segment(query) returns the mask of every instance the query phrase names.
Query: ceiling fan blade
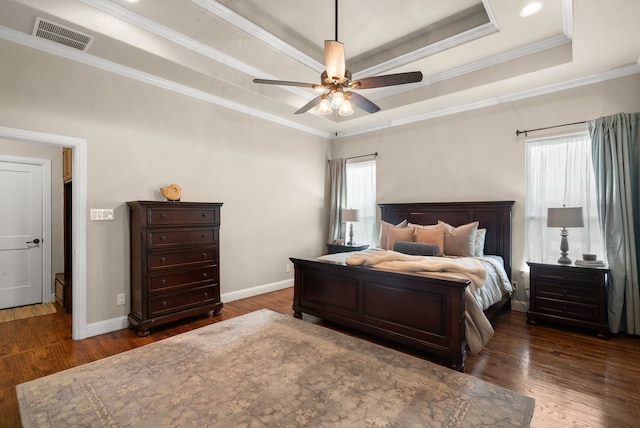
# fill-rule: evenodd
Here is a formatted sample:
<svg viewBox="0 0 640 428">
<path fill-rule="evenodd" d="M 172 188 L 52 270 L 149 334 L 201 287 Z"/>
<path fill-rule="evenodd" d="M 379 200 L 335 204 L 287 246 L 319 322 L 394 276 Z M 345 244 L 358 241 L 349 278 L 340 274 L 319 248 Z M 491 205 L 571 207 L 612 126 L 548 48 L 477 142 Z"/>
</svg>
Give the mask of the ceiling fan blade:
<svg viewBox="0 0 640 428">
<path fill-rule="evenodd" d="M 328 77 L 333 80 L 344 81 L 346 65 L 345 64 L 344 45 L 340 42 L 331 40 L 325 40 L 325 64 Z"/>
<path fill-rule="evenodd" d="M 295 112 L 295 114 L 302 114 L 306 112 L 320 103 L 322 99 L 325 95 L 321 95 L 313 99 L 305 105 Z"/>
<path fill-rule="evenodd" d="M 366 98 L 358 94 L 353 92 L 348 92 L 348 100 L 354 105 L 361 109 L 370 113 L 374 113 L 380 110 L 378 106 Z"/>
<path fill-rule="evenodd" d="M 411 72 L 376 76 L 357 80 L 350 83 L 349 86 L 354 89 L 366 89 L 390 86 L 419 82 L 421 81 L 423 76 L 421 72 L 417 71 L 418 72 Z"/>
<path fill-rule="evenodd" d="M 262 79 L 253 79 L 254 83 L 262 84 L 266 84 L 279 85 L 287 86 L 306 87 L 314 89 L 319 85 L 308 83 L 295 82 L 289 81 L 272 80 Z"/>
</svg>

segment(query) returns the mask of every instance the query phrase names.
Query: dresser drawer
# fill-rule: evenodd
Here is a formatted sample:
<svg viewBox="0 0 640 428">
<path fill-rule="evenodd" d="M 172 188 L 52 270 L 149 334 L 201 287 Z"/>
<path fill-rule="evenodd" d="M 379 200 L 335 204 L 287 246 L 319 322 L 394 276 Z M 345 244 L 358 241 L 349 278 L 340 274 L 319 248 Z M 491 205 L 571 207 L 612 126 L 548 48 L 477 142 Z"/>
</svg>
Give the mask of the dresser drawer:
<svg viewBox="0 0 640 428">
<path fill-rule="evenodd" d="M 173 229 L 147 229 L 147 244 L 149 249 L 161 248 L 171 246 L 177 246 L 197 244 L 217 244 L 218 240 L 218 229 L 210 228 L 177 228 Z"/>
<path fill-rule="evenodd" d="M 578 320 L 591 321 L 598 321 L 599 313 L 599 308 L 596 303 L 592 305 L 586 304 L 580 304 L 566 301 L 537 297 L 535 300 L 536 310 L 541 313 L 551 315 L 565 317 Z"/>
<path fill-rule="evenodd" d="M 147 207 L 147 226 L 178 225 L 191 225 L 206 224 L 219 225 L 219 209 L 211 207 L 195 208 L 185 208 L 181 206 L 149 207 Z"/>
<path fill-rule="evenodd" d="M 199 269 L 183 270 L 169 271 L 161 274 L 150 276 L 148 284 L 149 288 L 149 293 L 165 292 L 172 289 L 187 288 L 202 285 L 209 283 L 217 283 L 217 266 L 208 266 Z"/>
<path fill-rule="evenodd" d="M 598 305 L 600 289 L 592 287 L 583 287 L 569 286 L 561 284 L 551 283 L 540 281 L 535 284 L 536 288 L 536 296 L 579 303 Z"/>
<path fill-rule="evenodd" d="M 149 271 L 171 268 L 204 263 L 211 264 L 216 264 L 218 260 L 215 260 L 216 251 L 216 247 L 210 246 L 206 247 L 158 252 L 148 254 L 147 263 Z"/>
<path fill-rule="evenodd" d="M 219 292 L 218 285 L 213 285 L 187 290 L 183 292 L 166 294 L 149 298 L 149 313 L 150 317 L 156 317 L 187 309 L 217 302 L 219 299 Z"/>
</svg>

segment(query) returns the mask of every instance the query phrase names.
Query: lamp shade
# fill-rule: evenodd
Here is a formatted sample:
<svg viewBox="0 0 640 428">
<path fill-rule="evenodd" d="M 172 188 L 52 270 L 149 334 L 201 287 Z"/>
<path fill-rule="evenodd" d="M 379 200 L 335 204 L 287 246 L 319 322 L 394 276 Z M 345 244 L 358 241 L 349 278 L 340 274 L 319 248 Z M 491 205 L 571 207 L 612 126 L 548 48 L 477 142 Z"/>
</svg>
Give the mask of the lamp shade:
<svg viewBox="0 0 640 428">
<path fill-rule="evenodd" d="M 561 208 L 548 208 L 547 219 L 547 227 L 560 227 L 564 228 L 569 227 L 584 227 L 583 207 L 563 207 Z"/>
<path fill-rule="evenodd" d="M 359 210 L 355 209 L 345 209 L 343 210 L 342 211 L 342 222 L 358 222 L 359 220 Z"/>
</svg>

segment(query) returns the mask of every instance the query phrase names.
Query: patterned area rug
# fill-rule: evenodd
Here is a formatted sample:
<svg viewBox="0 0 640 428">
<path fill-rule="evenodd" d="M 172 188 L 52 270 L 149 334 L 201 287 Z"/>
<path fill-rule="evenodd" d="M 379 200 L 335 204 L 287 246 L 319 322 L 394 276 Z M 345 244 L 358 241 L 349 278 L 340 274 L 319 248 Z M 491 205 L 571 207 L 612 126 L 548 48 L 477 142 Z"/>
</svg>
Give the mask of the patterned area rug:
<svg viewBox="0 0 640 428">
<path fill-rule="evenodd" d="M 56 307 L 54 303 L 45 303 L 43 304 L 37 304 L 7 309 L 0 310 L 0 322 L 6 322 L 38 316 L 52 314 L 56 312 Z"/>
<path fill-rule="evenodd" d="M 186 426 L 209 427 L 302 427 L 306 426 L 407 427 L 508 427 L 529 426 L 535 408 L 533 399 L 417 358 L 304 321 L 267 310 L 259 311 L 214 324 L 85 365 L 19 385 L 17 390 L 24 427 L 60 427 L 65 426 L 102 427 L 177 427 Z"/>
</svg>

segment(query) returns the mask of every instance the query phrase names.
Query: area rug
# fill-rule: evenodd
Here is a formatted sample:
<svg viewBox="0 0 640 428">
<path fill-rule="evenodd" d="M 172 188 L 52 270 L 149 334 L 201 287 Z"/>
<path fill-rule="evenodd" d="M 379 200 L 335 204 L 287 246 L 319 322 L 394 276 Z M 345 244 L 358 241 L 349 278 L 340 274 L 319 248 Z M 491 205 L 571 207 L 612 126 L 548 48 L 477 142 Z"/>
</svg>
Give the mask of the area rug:
<svg viewBox="0 0 640 428">
<path fill-rule="evenodd" d="M 72 426 L 95 427 L 331 427 L 335 426 L 364 427 L 529 427 L 534 408 L 533 399 L 432 363 L 286 315 L 261 310 L 185 333 L 104 359 L 19 385 L 17 389 L 22 421 L 25 427 L 62 427 Z"/>
<path fill-rule="evenodd" d="M 54 303 L 45 303 L 43 304 L 37 304 L 7 309 L 0 310 L 0 323 L 3 322 L 13 321 L 32 317 L 56 313 L 56 308 Z"/>
</svg>

